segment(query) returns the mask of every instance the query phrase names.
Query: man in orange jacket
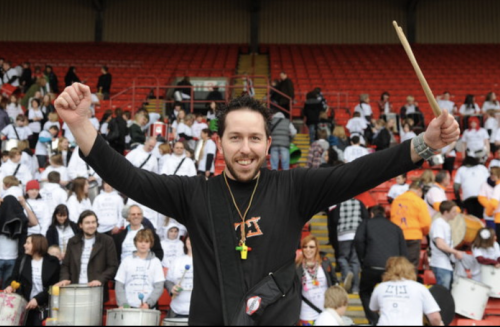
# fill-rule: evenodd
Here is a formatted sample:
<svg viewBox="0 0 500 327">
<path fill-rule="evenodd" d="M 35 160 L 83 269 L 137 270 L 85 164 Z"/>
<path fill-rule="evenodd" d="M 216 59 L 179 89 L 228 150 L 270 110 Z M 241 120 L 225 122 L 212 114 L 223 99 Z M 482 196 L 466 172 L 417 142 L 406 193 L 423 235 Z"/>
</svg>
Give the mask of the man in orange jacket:
<svg viewBox="0 0 500 327">
<path fill-rule="evenodd" d="M 410 186 L 409 190 L 396 198 L 391 205 L 391 221 L 402 229 L 408 250 L 408 258 L 418 269 L 420 254 L 421 242 L 422 238 L 428 235 L 431 223 L 431 218 L 425 202 L 422 198 L 422 189 L 419 181 L 414 181 Z"/>
</svg>

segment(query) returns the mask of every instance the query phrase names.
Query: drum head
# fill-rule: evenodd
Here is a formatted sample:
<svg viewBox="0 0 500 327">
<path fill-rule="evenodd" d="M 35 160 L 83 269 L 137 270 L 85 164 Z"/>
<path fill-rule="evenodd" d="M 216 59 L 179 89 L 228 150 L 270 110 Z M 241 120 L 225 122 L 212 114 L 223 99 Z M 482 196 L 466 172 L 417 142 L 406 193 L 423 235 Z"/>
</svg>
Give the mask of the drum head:
<svg viewBox="0 0 500 327">
<path fill-rule="evenodd" d="M 443 321 L 445 325 L 449 325 L 453 320 L 455 316 L 455 305 L 454 300 L 451 294 L 451 292 L 444 287 L 440 285 L 433 285 L 429 290 L 431 294 L 434 298 L 438 304 L 441 310 L 440 314 Z"/>
<path fill-rule="evenodd" d="M 462 244 L 465 237 L 467 227 L 465 221 L 464 216 L 461 212 L 452 220 L 448 222 L 451 228 L 451 234 L 454 248 Z M 432 217 L 433 221 L 439 217 L 441 217 L 441 214 L 439 212 Z"/>
</svg>

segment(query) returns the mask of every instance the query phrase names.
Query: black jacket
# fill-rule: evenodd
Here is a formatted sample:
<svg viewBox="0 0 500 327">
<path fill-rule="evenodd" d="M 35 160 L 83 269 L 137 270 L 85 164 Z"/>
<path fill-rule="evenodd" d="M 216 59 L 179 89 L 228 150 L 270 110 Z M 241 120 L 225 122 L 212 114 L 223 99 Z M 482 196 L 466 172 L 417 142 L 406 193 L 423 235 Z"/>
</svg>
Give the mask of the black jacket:
<svg viewBox="0 0 500 327">
<path fill-rule="evenodd" d="M 119 233 L 114 235 L 113 238 L 115 243 L 117 256 L 119 262 L 121 261 L 122 245 L 122 244 L 126 237 L 128 232 L 128 228 L 126 228 L 120 232 Z M 153 232 L 154 240 L 154 244 L 151 250 L 160 261 L 162 261 L 164 254 L 163 250 L 161 246 L 161 242 L 159 237 L 153 229 L 149 228 L 143 224 L 145 228 L 145 229 L 149 229 Z"/>
<path fill-rule="evenodd" d="M 102 88 L 102 93 L 110 93 L 110 91 L 112 80 L 112 75 L 108 73 L 107 73 L 99 76 L 97 85 L 97 89 Z"/>
<path fill-rule="evenodd" d="M 323 256 L 322 259 L 321 267 L 322 267 L 325 273 L 328 287 L 339 284 L 338 283 L 338 279 L 337 281 L 335 269 L 332 268 L 332 264 L 330 260 L 325 256 Z M 298 276 L 301 281 L 302 279 L 303 271 L 303 267 L 299 265 L 296 269 L 297 275 Z"/>
<path fill-rule="evenodd" d="M 306 124 L 309 125 L 316 125 L 319 121 L 319 116 L 323 108 L 321 101 L 317 99 L 308 99 L 305 103 L 304 107 L 302 111 L 302 117 L 307 119 L 306 120 Z"/>
<path fill-rule="evenodd" d="M 18 200 L 13 196 L 9 195 L 4 198 L 1 206 L 0 207 L 0 233 L 12 239 L 18 240 L 18 255 L 21 256 L 24 252 L 24 245 L 27 235 L 28 219 L 24 212 L 24 210 Z"/>
<path fill-rule="evenodd" d="M 32 257 L 28 255 L 22 255 L 17 258 L 12 275 L 8 280 L 8 286 L 13 281 L 20 283 L 20 287 L 15 293 L 22 295 L 28 302 L 32 299 L 30 297 L 33 285 L 32 268 Z M 43 291 L 33 297 L 37 300 L 39 307 L 48 304 L 49 298 L 49 292 L 48 294 L 49 287 L 59 282 L 60 266 L 59 260 L 55 257 L 47 254 L 43 257 L 42 270 L 42 277 Z M 22 259 L 24 257 L 26 258 L 21 271 L 20 271 Z"/>
<path fill-rule="evenodd" d="M 355 236 L 354 243 L 358 258 L 362 266 L 368 268 L 372 267 L 381 268 L 385 268 L 387 259 L 394 256 L 403 256 L 407 257 L 407 246 L 401 228 L 393 223 L 383 216 L 376 216 L 368 220 L 364 220 L 358 228 Z"/>
<path fill-rule="evenodd" d="M 372 144 L 376 146 L 376 151 L 384 150 L 385 149 L 389 148 L 391 139 L 390 131 L 386 128 L 382 128 L 382 129 L 372 141 Z"/>
<path fill-rule="evenodd" d="M 59 235 L 57 230 L 56 225 L 51 225 L 48 229 L 46 233 L 46 238 L 48 242 L 49 247 L 53 245 L 59 245 Z M 73 231 L 75 235 L 79 234 L 81 231 L 77 224 L 72 221 L 69 221 L 69 226 Z"/>
</svg>

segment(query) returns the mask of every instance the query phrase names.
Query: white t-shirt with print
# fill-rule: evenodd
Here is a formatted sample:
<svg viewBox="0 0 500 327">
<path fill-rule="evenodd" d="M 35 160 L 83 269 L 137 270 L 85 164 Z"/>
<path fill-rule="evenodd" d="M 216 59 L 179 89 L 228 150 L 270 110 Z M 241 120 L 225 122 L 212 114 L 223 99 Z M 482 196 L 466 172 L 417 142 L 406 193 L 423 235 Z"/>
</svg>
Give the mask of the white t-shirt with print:
<svg viewBox="0 0 500 327">
<path fill-rule="evenodd" d="M 81 263 L 79 280 L 79 284 L 86 284 L 89 282 L 88 279 L 88 266 L 92 249 L 95 243 L 95 235 L 93 238 L 89 239 L 84 238 L 84 244 L 81 259 Z"/>
<path fill-rule="evenodd" d="M 135 245 L 134 243 L 134 239 L 140 229 L 141 230 L 145 228 L 141 225 L 141 227 L 137 230 L 128 230 L 127 234 L 122 244 L 121 261 L 122 263 L 126 257 L 131 256 L 133 252 L 137 250 Z"/>
<path fill-rule="evenodd" d="M 384 325 L 400 326 L 423 325 L 423 314 L 428 315 L 432 313 L 441 311 L 439 306 L 429 290 L 423 285 L 414 281 L 408 280 L 401 280 L 399 281 L 390 281 L 381 283 L 377 286 L 372 294 L 369 307 L 373 311 L 379 311 L 380 317 L 378 324 L 379 326 Z"/>
<path fill-rule="evenodd" d="M 451 254 L 446 253 L 439 249 L 436 245 L 436 239 L 440 238 L 451 248 L 453 248 L 453 243 L 451 233 L 451 228 L 448 222 L 447 222 L 442 218 L 440 217 L 435 219 L 431 226 L 430 233 L 430 241 L 431 251 L 430 266 L 433 267 L 445 269 L 451 271 L 453 270 L 450 259 Z"/>
<path fill-rule="evenodd" d="M 31 265 L 32 263 L 32 288 L 30 296 L 30 299 L 42 292 L 43 290 L 42 274 L 43 258 L 39 260 L 32 260 Z"/>
<path fill-rule="evenodd" d="M 344 151 L 344 158 L 345 162 L 350 162 L 355 160 L 365 155 L 369 154 L 368 150 L 364 147 L 357 145 L 350 145 L 352 146 L 347 146 Z"/>
<path fill-rule="evenodd" d="M 141 301 L 139 298 L 139 293 L 144 294 L 143 302 L 146 302 L 153 290 L 155 282 L 156 283 L 165 281 L 162 265 L 158 258 L 154 257 L 149 259 L 144 259 L 130 255 L 122 261 L 116 275 L 115 280 L 124 284 L 127 302 L 132 307 L 140 307 Z"/>
<path fill-rule="evenodd" d="M 171 264 L 171 266 L 168 270 L 166 279 L 171 282 L 177 285 L 184 274 L 184 277 L 180 285 L 183 290 L 171 301 L 170 306 L 173 311 L 177 314 L 184 315 L 188 315 L 189 313 L 190 303 L 193 286 L 193 262 L 192 257 L 186 255 L 176 258 Z M 185 268 L 189 265 L 189 269 Z"/>
<path fill-rule="evenodd" d="M 324 311 L 324 294 L 328 287 L 326 275 L 320 264 L 318 270 L 316 278 L 319 283 L 317 286 L 313 285 L 313 280 L 309 273 L 305 272 L 305 281 L 301 279 L 301 284 L 304 289 L 304 282 L 306 283 L 307 291 L 302 290 L 302 295 L 318 308 Z M 302 300 L 302 304 L 300 314 L 300 320 L 316 320 L 320 314 L 315 310 L 313 309 Z"/>
<path fill-rule="evenodd" d="M 397 198 L 400 195 L 404 193 L 409 190 L 409 185 L 405 183 L 406 184 L 400 185 L 402 184 L 396 184 L 392 185 L 388 192 L 388 197 L 392 198 L 393 199 Z"/>
<path fill-rule="evenodd" d="M 488 169 L 484 165 L 480 164 L 471 167 L 463 166 L 458 169 L 453 183 L 461 185 L 462 193 L 462 199 L 466 200 L 469 198 L 478 196 L 482 184 L 488 179 L 489 175 Z"/>
</svg>

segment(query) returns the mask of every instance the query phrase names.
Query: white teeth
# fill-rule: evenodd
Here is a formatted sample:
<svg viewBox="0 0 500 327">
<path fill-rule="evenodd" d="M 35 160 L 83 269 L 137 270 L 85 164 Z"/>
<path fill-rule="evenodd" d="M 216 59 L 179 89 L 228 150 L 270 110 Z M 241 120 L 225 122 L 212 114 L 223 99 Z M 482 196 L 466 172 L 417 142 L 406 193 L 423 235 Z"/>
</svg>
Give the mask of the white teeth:
<svg viewBox="0 0 500 327">
<path fill-rule="evenodd" d="M 245 161 L 238 161 L 238 163 L 243 165 L 247 165 L 251 163 L 251 161 L 247 161 L 249 160 Z"/>
</svg>

